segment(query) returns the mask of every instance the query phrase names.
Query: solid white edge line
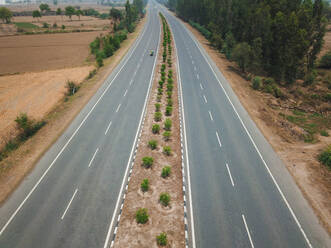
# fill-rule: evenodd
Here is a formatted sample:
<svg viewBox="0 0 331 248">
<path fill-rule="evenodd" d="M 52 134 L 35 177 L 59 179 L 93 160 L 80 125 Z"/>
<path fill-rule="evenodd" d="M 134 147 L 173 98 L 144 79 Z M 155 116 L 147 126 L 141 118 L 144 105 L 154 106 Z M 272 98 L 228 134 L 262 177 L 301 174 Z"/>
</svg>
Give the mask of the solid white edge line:
<svg viewBox="0 0 331 248">
<path fill-rule="evenodd" d="M 226 164 L 227 169 L 231 182 L 231 183 L 234 188 L 234 183 L 229 167 L 227 163 Z"/>
<path fill-rule="evenodd" d="M 77 188 L 74 192 L 74 193 L 69 202 L 61 218 L 61 220 L 63 220 L 65 216 L 65 215 L 69 208 L 75 196 L 78 191 L 78 190 Z"/>
<path fill-rule="evenodd" d="M 124 61 L 123 64 L 120 69 L 115 75 L 114 77 L 96 102 L 88 113 L 77 128 L 69 139 L 63 147 L 49 166 L 34 186 L 15 211 L 3 227 L 0 232 L 0 236 L 1 236 L 7 227 L 31 195 L 35 190 L 46 175 L 55 163 L 59 157 L 63 152 L 70 142 L 87 119 L 96 106 L 103 97 L 119 74 L 122 70 L 128 61 L 131 57 L 141 40 L 143 36 L 147 29 L 147 25 L 143 32 L 137 40 L 136 40 L 134 45 L 128 56 Z"/>
<path fill-rule="evenodd" d="M 111 128 L 112 122 L 111 120 L 109 124 L 107 127 L 106 132 L 105 130 L 105 135 L 108 133 L 110 126 Z"/>
<path fill-rule="evenodd" d="M 221 141 L 219 135 L 217 131 L 216 132 L 216 136 L 220 147 L 222 147 Z"/>
<path fill-rule="evenodd" d="M 208 111 L 211 121 L 213 121 L 213 117 L 211 113 L 211 111 Z"/>
<path fill-rule="evenodd" d="M 264 159 L 250 133 L 246 127 L 244 123 L 231 100 L 220 81 L 215 71 L 209 62 L 201 47 L 193 37 L 193 36 L 186 28 L 184 24 L 179 21 L 179 22 L 183 27 L 191 38 L 208 64 L 212 71 L 215 77 L 227 98 L 231 105 L 239 120 L 244 128 L 252 143 L 259 156 L 263 163 L 270 176 L 282 198 L 284 201 L 291 214 L 303 236 L 308 246 L 311 248 L 313 247 L 305 232 L 302 227 L 293 210 L 279 186 L 276 180 L 270 170 Z"/>
<path fill-rule="evenodd" d="M 118 112 L 121 106 L 121 104 L 119 104 L 116 110 L 116 114 Z"/>
<path fill-rule="evenodd" d="M 128 161 L 126 170 L 123 179 L 121 187 L 115 207 L 111 221 L 110 225 L 109 226 L 106 238 L 104 245 L 104 248 L 107 248 L 109 241 L 111 233 L 111 231 L 113 228 L 114 223 L 115 219 L 115 216 L 118 210 L 120 201 L 122 196 L 124 187 L 129 169 L 131 160 L 134 152 L 135 151 L 135 147 L 141 126 L 146 109 L 147 103 L 150 93 L 150 91 L 154 75 L 155 66 L 157 61 L 157 56 L 155 56 L 154 61 L 155 59 L 154 63 L 150 80 L 149 85 L 148 91 L 146 96 L 144 105 L 139 124 L 137 130 L 136 134 Z M 160 31 L 158 45 L 156 54 L 158 54 L 161 36 L 161 32 Z M 161 26 L 160 29 L 161 31 Z"/>
<path fill-rule="evenodd" d="M 203 95 L 203 97 L 206 104 L 207 102 L 207 100 L 205 95 Z"/>
<path fill-rule="evenodd" d="M 97 148 L 93 156 L 92 157 L 92 158 L 89 163 L 88 167 L 90 167 L 99 149 L 100 148 Z"/>
<path fill-rule="evenodd" d="M 187 172 L 188 176 L 187 180 L 189 197 L 190 213 L 191 230 L 192 240 L 192 248 L 196 248 L 195 237 L 194 223 L 193 210 L 192 198 L 191 191 L 190 170 L 189 163 L 188 148 L 186 136 L 186 132 L 185 115 L 183 100 L 182 88 L 180 72 L 179 65 L 178 53 L 177 51 L 176 42 L 174 42 L 174 47 L 176 51 L 177 67 L 177 74 L 179 86 L 181 103 L 181 108 L 183 124 L 184 141 L 185 145 L 186 161 Z M 172 33 L 175 41 L 175 37 L 169 22 L 168 23 Z"/>
<path fill-rule="evenodd" d="M 254 245 L 251 237 L 250 232 L 245 219 L 245 217 L 242 213 L 242 218 L 247 232 L 251 246 L 253 248 L 254 248 Z"/>
</svg>

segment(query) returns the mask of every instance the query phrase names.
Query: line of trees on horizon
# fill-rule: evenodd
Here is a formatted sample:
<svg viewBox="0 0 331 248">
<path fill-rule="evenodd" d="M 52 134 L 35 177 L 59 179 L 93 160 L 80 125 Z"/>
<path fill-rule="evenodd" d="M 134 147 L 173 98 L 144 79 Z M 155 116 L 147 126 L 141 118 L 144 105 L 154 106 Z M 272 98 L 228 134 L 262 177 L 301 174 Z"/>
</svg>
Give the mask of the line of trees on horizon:
<svg viewBox="0 0 331 248">
<path fill-rule="evenodd" d="M 331 17 L 329 5 L 324 1 L 318 0 L 198 0 L 168 0 L 165 4 L 181 18 L 189 22 L 203 33 L 206 38 L 216 47 L 225 54 L 227 58 L 235 60 L 243 71 L 247 70 L 256 73 L 265 74 L 279 81 L 291 83 L 299 78 L 304 79 L 313 75 L 317 57 L 323 45 L 323 38 L 326 32 L 327 18 Z"/>
</svg>

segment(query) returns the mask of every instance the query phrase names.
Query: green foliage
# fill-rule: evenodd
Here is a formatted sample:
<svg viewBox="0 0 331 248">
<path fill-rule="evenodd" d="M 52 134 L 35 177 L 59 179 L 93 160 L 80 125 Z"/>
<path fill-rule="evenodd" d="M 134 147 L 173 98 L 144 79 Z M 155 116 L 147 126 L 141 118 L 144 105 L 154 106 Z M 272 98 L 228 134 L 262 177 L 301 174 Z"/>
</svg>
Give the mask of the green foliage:
<svg viewBox="0 0 331 248">
<path fill-rule="evenodd" d="M 162 95 L 157 95 L 157 102 L 161 102 L 162 97 L 160 96 Z"/>
<path fill-rule="evenodd" d="M 143 192 L 147 192 L 149 188 L 149 181 L 146 177 L 145 180 L 144 178 L 141 184 L 141 189 Z"/>
<path fill-rule="evenodd" d="M 170 176 L 171 172 L 171 167 L 169 166 L 164 166 L 162 169 L 161 175 L 163 178 L 167 178 L 166 177 Z"/>
<path fill-rule="evenodd" d="M 164 123 L 164 129 L 168 131 L 170 131 L 172 126 L 172 122 L 170 118 L 166 118 L 165 122 Z"/>
<path fill-rule="evenodd" d="M 71 96 L 75 94 L 79 89 L 79 85 L 72 81 L 67 81 L 66 85 L 67 91 L 66 95 L 69 96 Z"/>
<path fill-rule="evenodd" d="M 155 110 L 156 112 L 160 112 L 161 104 L 160 103 L 156 103 L 155 106 Z"/>
<path fill-rule="evenodd" d="M 167 97 L 169 100 L 172 96 L 172 91 L 167 91 Z"/>
<path fill-rule="evenodd" d="M 148 220 L 149 217 L 148 212 L 146 208 L 140 208 L 136 213 L 136 219 L 137 223 L 141 224 L 145 224 Z"/>
<path fill-rule="evenodd" d="M 40 11 L 36 10 L 35 9 L 32 13 L 33 18 L 41 18 L 42 16 Z"/>
<path fill-rule="evenodd" d="M 253 78 L 252 84 L 252 88 L 255 90 L 259 90 L 261 87 L 262 86 L 261 79 L 261 78 L 257 76 Z"/>
<path fill-rule="evenodd" d="M 159 83 L 159 87 L 162 88 L 163 88 L 164 81 L 160 80 Z"/>
<path fill-rule="evenodd" d="M 163 93 L 163 89 L 162 88 L 158 88 L 158 95 L 162 95 Z"/>
<path fill-rule="evenodd" d="M 11 17 L 12 19 L 13 13 L 8 8 L 4 7 L 0 7 L 0 19 L 1 19 L 3 23 L 10 23 L 11 21 Z"/>
<path fill-rule="evenodd" d="M 153 150 L 157 148 L 157 141 L 155 140 L 151 140 L 148 142 L 148 146 Z"/>
<path fill-rule="evenodd" d="M 45 28 L 49 28 L 49 24 L 45 22 L 44 22 L 42 27 Z"/>
<path fill-rule="evenodd" d="M 167 100 L 167 106 L 172 106 L 173 104 L 173 102 L 171 98 L 170 98 L 168 99 Z"/>
<path fill-rule="evenodd" d="M 49 5 L 45 3 L 41 3 L 39 6 L 40 11 L 42 12 L 46 12 L 50 11 L 50 9 Z"/>
<path fill-rule="evenodd" d="M 14 23 L 17 28 L 28 29 L 35 29 L 39 28 L 38 26 L 31 23 L 25 22 L 16 22 Z"/>
<path fill-rule="evenodd" d="M 99 68 L 103 66 L 104 65 L 102 56 L 98 56 L 96 59 L 97 64 Z"/>
<path fill-rule="evenodd" d="M 66 28 L 65 25 L 62 25 L 61 28 L 63 30 Z"/>
<path fill-rule="evenodd" d="M 161 193 L 159 199 L 160 203 L 164 206 L 168 206 L 170 202 L 171 198 L 169 194 L 167 193 Z"/>
<path fill-rule="evenodd" d="M 156 237 L 157 243 L 159 246 L 166 246 L 168 243 L 167 238 L 167 234 L 164 232 L 161 233 L 161 234 Z"/>
<path fill-rule="evenodd" d="M 196 23 L 191 20 L 190 19 L 189 23 L 192 27 L 196 28 L 206 39 L 210 39 L 211 35 L 211 32 L 205 28 L 206 27 L 199 25 L 201 24 Z"/>
<path fill-rule="evenodd" d="M 318 159 L 321 163 L 325 165 L 330 169 L 331 169 L 331 145 L 329 145 L 324 151 L 319 154 Z"/>
<path fill-rule="evenodd" d="M 25 113 L 21 113 L 15 120 L 16 123 L 18 128 L 20 131 L 20 135 L 19 135 L 21 140 L 25 140 L 30 137 L 32 136 L 41 128 L 47 123 L 43 121 L 38 121 L 38 122 L 28 118 L 27 114 Z"/>
<path fill-rule="evenodd" d="M 171 134 L 171 132 L 169 131 L 165 131 L 163 134 L 163 136 L 165 140 L 165 141 L 169 141 Z"/>
<path fill-rule="evenodd" d="M 172 153 L 171 147 L 169 146 L 164 146 L 163 149 L 163 153 L 168 156 L 170 156 Z"/>
<path fill-rule="evenodd" d="M 154 120 L 158 122 L 161 121 L 162 117 L 162 113 L 160 112 L 155 112 L 154 115 Z"/>
<path fill-rule="evenodd" d="M 172 83 L 168 83 L 167 86 L 167 91 L 172 91 L 173 89 L 173 84 Z"/>
<path fill-rule="evenodd" d="M 65 15 L 69 17 L 70 19 L 71 20 L 72 20 L 72 16 L 75 15 L 75 8 L 72 6 L 67 6 L 65 9 Z"/>
<path fill-rule="evenodd" d="M 329 51 L 324 55 L 322 56 L 319 62 L 319 66 L 320 68 L 331 69 L 331 51 Z"/>
<path fill-rule="evenodd" d="M 142 158 L 143 166 L 146 168 L 150 168 L 153 164 L 153 158 L 151 157 L 144 157 Z"/>
<path fill-rule="evenodd" d="M 245 42 L 241 42 L 243 43 L 239 43 L 234 47 L 232 57 L 235 62 L 236 60 L 236 62 L 242 71 L 243 72 L 245 72 L 250 62 L 251 53 L 251 48 L 249 44 Z"/>
<path fill-rule="evenodd" d="M 152 127 L 152 131 L 154 134 L 158 134 L 160 131 L 160 126 L 158 124 L 154 124 Z"/>
<path fill-rule="evenodd" d="M 88 76 L 87 79 L 92 79 L 90 78 L 94 77 L 94 74 L 95 76 L 97 72 L 96 69 L 92 69 L 94 70 L 90 71 Z"/>
<path fill-rule="evenodd" d="M 165 116 L 166 115 L 167 116 L 171 116 L 172 114 L 172 107 L 170 106 L 166 106 Z"/>
<path fill-rule="evenodd" d="M 325 130 L 321 130 L 320 133 L 321 137 L 322 136 L 328 137 L 329 135 L 329 133 Z"/>
</svg>

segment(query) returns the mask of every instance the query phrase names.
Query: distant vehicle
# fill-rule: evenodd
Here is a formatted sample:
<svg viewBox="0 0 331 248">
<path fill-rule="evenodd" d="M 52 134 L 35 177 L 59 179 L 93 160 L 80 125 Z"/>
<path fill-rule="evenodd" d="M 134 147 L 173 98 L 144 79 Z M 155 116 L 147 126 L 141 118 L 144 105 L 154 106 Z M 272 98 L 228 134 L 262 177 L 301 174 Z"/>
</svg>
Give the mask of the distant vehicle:
<svg viewBox="0 0 331 248">
<path fill-rule="evenodd" d="M 150 56 L 153 56 L 154 54 L 154 50 L 150 50 Z"/>
</svg>

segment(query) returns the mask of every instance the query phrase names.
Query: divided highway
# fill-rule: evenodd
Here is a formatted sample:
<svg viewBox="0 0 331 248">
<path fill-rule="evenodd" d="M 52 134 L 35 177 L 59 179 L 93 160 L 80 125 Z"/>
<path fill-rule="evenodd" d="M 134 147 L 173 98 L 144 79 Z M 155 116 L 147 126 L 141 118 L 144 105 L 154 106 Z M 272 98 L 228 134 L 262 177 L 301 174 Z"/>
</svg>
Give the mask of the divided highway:
<svg viewBox="0 0 331 248">
<path fill-rule="evenodd" d="M 66 247 L 79 248 L 104 247 L 106 238 L 116 205 L 123 179 L 131 154 L 132 148 L 135 144 L 140 123 L 149 89 L 156 56 L 149 56 L 149 49 L 157 50 L 159 40 L 160 26 L 158 14 L 151 3 L 148 9 L 148 17 L 143 31 L 133 46 L 96 94 L 89 102 L 75 119 L 66 131 L 40 160 L 33 171 L 21 184 L 13 194 L 0 209 L 0 248 L 7 248 Z"/>
<path fill-rule="evenodd" d="M 187 152 L 185 161 L 190 172 L 188 176 L 191 190 L 190 201 L 191 238 L 190 242 L 192 247 L 296 247 L 330 247 L 330 239 L 319 223 L 312 210 L 303 197 L 283 164 L 248 115 L 222 75 L 191 34 L 179 20 L 159 5 L 159 9 L 163 12 L 171 26 L 177 50 L 184 111 L 184 122 Z"/>
</svg>

